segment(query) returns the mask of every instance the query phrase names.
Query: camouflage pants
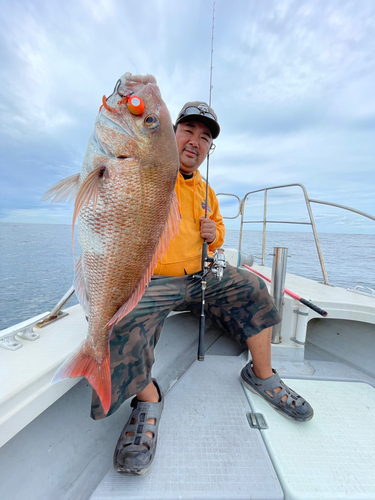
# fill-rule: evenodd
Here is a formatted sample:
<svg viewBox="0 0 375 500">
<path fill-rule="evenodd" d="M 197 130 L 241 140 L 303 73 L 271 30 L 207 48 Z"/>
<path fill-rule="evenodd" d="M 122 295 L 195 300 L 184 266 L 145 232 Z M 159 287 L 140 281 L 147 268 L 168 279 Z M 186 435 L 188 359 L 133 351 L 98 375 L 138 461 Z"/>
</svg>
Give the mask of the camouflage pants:
<svg viewBox="0 0 375 500">
<path fill-rule="evenodd" d="M 112 386 L 112 401 L 108 416 L 115 412 L 127 398 L 142 391 L 151 382 L 151 369 L 154 362 L 154 349 L 159 338 L 165 320 L 170 312 L 189 310 L 201 314 L 201 289 L 200 282 L 190 280 L 189 276 L 175 277 L 155 276 L 149 284 L 141 300 L 133 310 L 115 326 L 110 343 L 110 351 Z M 263 280 L 251 273 L 233 267 L 227 264 L 223 279 L 219 282 L 210 272 L 207 278 L 207 288 L 205 294 L 206 303 L 205 312 L 214 324 L 222 327 L 242 343 L 248 338 L 281 321 L 280 316 L 274 305 Z M 93 390 L 91 417 L 99 420 L 105 416 L 98 397 Z"/>
</svg>

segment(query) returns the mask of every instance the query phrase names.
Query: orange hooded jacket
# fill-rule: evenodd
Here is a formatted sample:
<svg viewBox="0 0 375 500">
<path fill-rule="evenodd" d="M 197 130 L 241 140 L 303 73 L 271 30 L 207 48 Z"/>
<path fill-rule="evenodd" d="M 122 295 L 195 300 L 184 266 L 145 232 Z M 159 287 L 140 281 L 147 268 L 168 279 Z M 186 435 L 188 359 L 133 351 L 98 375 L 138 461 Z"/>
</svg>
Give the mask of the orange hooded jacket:
<svg viewBox="0 0 375 500">
<path fill-rule="evenodd" d="M 165 255 L 160 259 L 154 269 L 154 274 L 158 275 L 173 276 L 181 276 L 196 273 L 201 270 L 202 248 L 203 240 L 200 235 L 200 223 L 199 219 L 204 216 L 206 189 L 206 184 L 203 180 L 198 170 L 193 173 L 192 179 L 185 179 L 179 172 L 175 190 L 180 204 L 181 225 L 180 223 L 179 233 L 174 240 L 170 240 L 169 247 Z M 208 246 L 211 257 L 215 248 L 220 248 L 224 242 L 225 228 L 222 217 L 220 213 L 218 200 L 210 185 L 208 188 L 208 211 L 207 216 L 216 222 L 216 239 Z"/>
</svg>

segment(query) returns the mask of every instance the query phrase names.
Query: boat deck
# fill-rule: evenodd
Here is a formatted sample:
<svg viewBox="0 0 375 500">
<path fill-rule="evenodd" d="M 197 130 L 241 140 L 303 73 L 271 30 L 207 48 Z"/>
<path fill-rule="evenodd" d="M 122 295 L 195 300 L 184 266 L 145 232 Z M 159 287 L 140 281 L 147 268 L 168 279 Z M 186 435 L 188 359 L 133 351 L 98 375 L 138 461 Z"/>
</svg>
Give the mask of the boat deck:
<svg viewBox="0 0 375 500">
<path fill-rule="evenodd" d="M 228 356 L 208 355 L 203 363 L 196 361 L 166 397 L 164 413 L 160 425 L 158 449 L 154 464 L 145 477 L 124 476 L 117 473 L 111 468 L 91 497 L 91 500 L 118 499 L 133 499 L 146 498 L 150 500 L 185 498 L 183 499 L 272 499 L 279 500 L 283 499 L 283 493 L 260 433 L 257 429 L 250 428 L 246 415 L 251 411 L 249 404 L 239 379 L 239 373 L 246 361 L 246 356 L 232 357 Z"/>
<path fill-rule="evenodd" d="M 375 373 L 370 354 L 374 352 L 375 325 L 341 317 L 318 320 L 315 315 L 309 324 L 305 347 L 293 346 L 285 329 L 282 342 L 303 353 L 303 357 L 286 356 L 284 347 L 273 346 L 273 365 L 290 386 L 301 393 L 314 406 L 315 416 L 309 423 L 301 424 L 285 419 L 257 397 L 244 391 L 239 381 L 239 372 L 247 360 L 247 353 L 229 336 L 207 324 L 205 340 L 206 361 L 196 362 L 198 319 L 189 312 L 168 316 L 157 349 L 153 373 L 167 394 L 157 453 L 153 467 L 145 477 L 125 477 L 112 470 L 112 454 L 119 435 L 130 413 L 129 400 L 115 414 L 101 421 L 92 421 L 89 416 L 91 389 L 83 379 L 71 388 L 63 384 L 76 382 L 68 380 L 49 388 L 50 375 L 68 350 L 63 340 L 72 337 L 71 350 L 79 343 L 71 328 L 86 323 L 79 306 L 74 306 L 66 318 L 42 330 L 40 340 L 26 343 L 18 352 L 0 351 L 1 360 L 15 355 L 26 360 L 22 373 L 4 373 L 3 383 L 12 389 L 2 406 L 1 437 L 6 441 L 5 431 L 15 433 L 0 449 L 0 498 L 5 500 L 94 499 L 120 498 L 129 499 L 221 499 L 342 499 L 375 499 L 374 458 L 375 430 L 373 426 L 375 402 Z M 308 284 L 311 288 L 291 284 L 295 278 L 288 275 L 286 286 L 327 309 L 339 309 L 339 297 L 348 316 L 355 302 L 369 318 L 374 310 L 369 297 L 318 284 Z M 50 337 L 52 327 L 61 337 L 61 348 L 43 368 L 32 355 L 33 349 L 47 349 L 55 345 Z M 252 412 L 262 413 L 269 429 L 259 430 L 250 428 L 246 415 Z M 37 404 L 21 397 L 32 386 Z M 365 366 L 358 365 L 357 359 L 368 359 Z M 293 315 L 286 299 L 286 315 Z M 155 486 L 155 476 L 164 480 Z M 314 287 L 318 287 L 319 294 L 313 295 Z M 26 378 L 32 369 L 35 376 Z M 53 393 L 60 385 L 59 396 Z M 353 357 L 353 346 L 359 346 Z"/>
<path fill-rule="evenodd" d="M 298 423 L 282 417 L 257 396 L 242 388 L 237 376 L 245 361 L 244 357 L 211 356 L 206 357 L 204 364 L 195 362 L 166 398 L 166 404 L 160 431 L 160 442 L 157 456 L 150 472 L 144 477 L 121 476 L 111 468 L 90 498 L 95 500 L 147 498 L 151 500 L 174 499 L 180 498 L 192 500 L 247 499 L 279 499 L 298 500 L 323 498 L 333 500 L 345 499 L 374 498 L 375 481 L 373 477 L 375 432 L 373 426 L 375 415 L 375 389 L 370 384 L 310 379 L 283 379 L 310 401 L 315 409 L 315 417 L 308 423 Z M 263 430 L 250 428 L 247 417 L 249 413 L 262 414 L 268 428 Z M 345 396 L 349 394 L 352 403 L 349 408 Z M 361 415 L 359 427 L 358 415 L 359 411 Z"/>
<path fill-rule="evenodd" d="M 248 357 L 235 342 L 222 332 L 209 327 L 206 336 L 206 360 L 202 363 L 195 361 L 198 319 L 189 313 L 181 313 L 168 318 L 156 351 L 155 375 L 167 393 L 165 411 L 155 466 L 145 478 L 130 478 L 114 473 L 112 469 L 112 455 L 119 434 L 130 413 L 129 400 L 114 415 L 101 421 L 92 421 L 89 416 L 91 389 L 85 380 L 81 381 L 0 449 L 1 478 L 0 497 L 5 500 L 32 499 L 75 499 L 124 498 L 145 498 L 137 486 L 137 481 L 148 489 L 154 473 L 164 467 L 163 477 L 166 481 L 161 489 L 152 488 L 154 495 L 146 498 L 256 498 L 262 499 L 271 498 L 330 498 L 367 499 L 374 498 L 375 486 L 373 476 L 368 475 L 366 484 L 357 485 L 355 491 L 352 481 L 339 483 L 351 485 L 345 497 L 339 489 L 340 496 L 323 495 L 307 496 L 292 496 L 285 487 L 283 477 L 297 477 L 294 472 L 289 476 L 278 469 L 276 458 L 268 458 L 266 433 L 276 429 L 289 429 L 291 435 L 281 442 L 283 448 L 297 456 L 306 457 L 305 447 L 298 439 L 314 425 L 322 425 L 328 435 L 333 427 L 341 436 L 332 448 L 336 454 L 346 457 L 363 448 L 357 441 L 355 449 L 345 438 L 348 428 L 356 438 L 365 439 L 365 444 L 375 442 L 374 429 L 363 427 L 374 419 L 373 398 L 375 378 L 342 363 L 319 360 L 313 346 L 310 358 L 300 362 L 287 361 L 276 356 L 273 364 L 283 378 L 298 379 L 289 383 L 314 404 L 315 416 L 311 422 L 303 424 L 288 421 L 262 402 L 258 396 L 250 396 L 248 403 L 239 380 L 239 372 Z M 217 490 L 217 476 L 233 474 L 228 484 L 236 480 L 239 442 L 247 463 L 256 464 L 255 470 L 262 469 L 259 477 L 268 477 L 267 487 L 254 480 L 253 473 L 249 473 L 252 481 L 247 483 L 243 473 L 238 471 L 240 480 L 237 488 Z M 319 391 L 308 389 L 310 382 L 320 383 L 324 380 L 345 381 L 356 381 L 361 383 L 348 382 L 350 386 L 335 386 L 332 391 L 344 406 L 332 416 L 328 426 L 326 402 L 321 403 Z M 270 428 L 265 431 L 250 429 L 245 414 L 252 411 L 262 412 Z M 195 451 L 188 460 L 191 465 L 185 468 L 185 458 L 178 460 L 176 446 L 181 447 L 184 428 L 185 445 Z M 205 439 L 207 451 L 217 454 L 214 462 L 206 461 L 196 449 L 200 439 Z M 362 455 L 356 463 L 375 467 L 374 457 Z M 340 480 L 347 471 L 340 466 L 340 475 L 337 468 L 328 473 L 325 465 L 323 471 Z M 364 386 L 369 392 L 364 399 L 354 397 L 358 388 Z M 208 469 L 208 476 L 195 473 L 202 466 L 202 459 Z M 231 427 L 232 419 L 239 419 L 240 431 Z M 22 481 L 15 483 L 16 471 L 22 471 Z M 217 384 L 214 396 L 209 388 L 210 384 Z M 309 469 L 307 481 L 314 488 Z M 208 477 L 212 480 L 213 489 L 208 489 Z M 170 473 L 171 459 L 174 466 L 174 474 Z M 291 487 L 300 486 L 300 477 Z M 352 425 L 343 431 L 339 425 Z M 232 403 L 234 397 L 237 402 L 234 410 Z M 178 480 L 182 489 L 175 489 Z M 347 477 L 353 478 L 353 468 Z M 307 344 L 306 359 L 310 352 Z M 348 412 L 350 406 L 355 414 Z M 318 467 L 316 474 L 322 474 Z M 223 485 L 223 477 L 218 484 Z"/>
</svg>

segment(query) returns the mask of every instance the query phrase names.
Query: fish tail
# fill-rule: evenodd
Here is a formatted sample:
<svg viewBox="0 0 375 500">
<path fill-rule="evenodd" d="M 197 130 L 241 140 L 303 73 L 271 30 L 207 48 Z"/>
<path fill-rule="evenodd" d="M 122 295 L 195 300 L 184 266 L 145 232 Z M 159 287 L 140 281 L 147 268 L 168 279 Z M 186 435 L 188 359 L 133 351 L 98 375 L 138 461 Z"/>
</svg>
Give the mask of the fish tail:
<svg viewBox="0 0 375 500">
<path fill-rule="evenodd" d="M 109 348 L 105 357 L 100 362 L 85 351 L 86 346 L 84 343 L 73 355 L 64 362 L 54 375 L 51 384 L 58 382 L 66 378 L 73 378 L 82 376 L 86 378 L 89 383 L 95 390 L 99 397 L 106 415 L 110 409 L 111 401 L 111 382 L 110 359 L 110 353 Z"/>
</svg>

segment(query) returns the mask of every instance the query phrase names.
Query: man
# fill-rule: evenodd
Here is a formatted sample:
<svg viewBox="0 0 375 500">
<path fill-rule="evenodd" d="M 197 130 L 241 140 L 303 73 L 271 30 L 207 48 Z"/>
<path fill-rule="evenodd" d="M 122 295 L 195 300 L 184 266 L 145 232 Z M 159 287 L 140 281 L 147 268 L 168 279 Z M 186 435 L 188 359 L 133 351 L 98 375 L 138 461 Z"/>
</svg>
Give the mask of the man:
<svg viewBox="0 0 375 500">
<path fill-rule="evenodd" d="M 159 422 L 164 404 L 164 396 L 156 380 L 151 378 L 151 368 L 154 361 L 154 349 L 164 322 L 171 310 L 188 310 L 200 313 L 200 283 L 190 278 L 201 270 L 201 255 L 203 238 L 207 240 L 210 253 L 223 245 L 225 229 L 215 193 L 209 185 L 208 194 L 208 217 L 204 218 L 206 186 L 198 170 L 212 147 L 212 141 L 218 137 L 220 129 L 215 112 L 204 102 L 188 102 L 181 110 L 176 121 L 175 131 L 180 163 L 180 171 L 176 185 L 176 193 L 180 203 L 181 226 L 178 236 L 171 242 L 168 250 L 154 270 L 154 277 L 137 307 L 115 327 L 111 345 L 112 403 L 108 415 L 112 413 L 128 398 L 136 394 L 132 402 L 133 411 L 119 438 L 114 455 L 114 467 L 118 472 L 130 474 L 144 474 L 150 467 L 155 455 Z M 210 273 L 207 278 L 206 303 L 206 312 L 213 322 L 223 327 L 249 348 L 252 359 L 242 370 L 241 377 L 246 387 L 260 395 L 279 412 L 290 418 L 300 421 L 311 420 L 314 411 L 307 402 L 283 383 L 271 366 L 271 327 L 280 322 L 280 316 L 270 297 L 263 281 L 252 274 L 228 265 L 221 281 L 216 281 Z M 98 399 L 94 394 L 92 409 L 93 419 L 105 417 Z"/>
</svg>

